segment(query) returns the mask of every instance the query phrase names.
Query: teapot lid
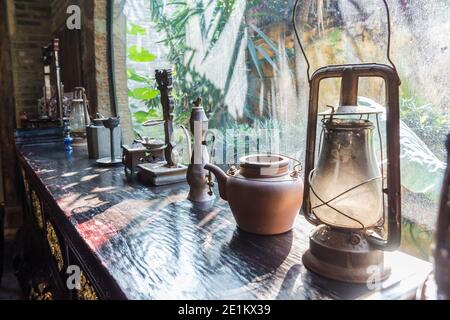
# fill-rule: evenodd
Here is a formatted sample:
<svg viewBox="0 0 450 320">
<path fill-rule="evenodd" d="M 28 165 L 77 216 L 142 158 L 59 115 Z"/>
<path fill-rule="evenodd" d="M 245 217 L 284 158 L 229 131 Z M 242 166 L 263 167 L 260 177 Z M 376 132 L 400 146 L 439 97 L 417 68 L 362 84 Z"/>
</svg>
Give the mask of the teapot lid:
<svg viewBox="0 0 450 320">
<path fill-rule="evenodd" d="M 272 178 L 284 176 L 289 174 L 289 159 L 283 156 L 275 154 L 254 154 L 256 155 L 251 155 L 240 158 L 240 168 L 239 173 L 243 176 L 247 178 Z"/>
</svg>

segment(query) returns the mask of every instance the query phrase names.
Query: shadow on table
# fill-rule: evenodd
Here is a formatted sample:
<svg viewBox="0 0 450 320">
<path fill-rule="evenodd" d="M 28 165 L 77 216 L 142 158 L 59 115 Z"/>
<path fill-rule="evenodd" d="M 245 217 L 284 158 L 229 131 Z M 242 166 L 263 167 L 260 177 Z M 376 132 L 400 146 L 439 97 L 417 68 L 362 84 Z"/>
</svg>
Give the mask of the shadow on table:
<svg viewBox="0 0 450 320">
<path fill-rule="evenodd" d="M 243 275 L 247 275 L 253 278 L 272 273 L 278 270 L 289 254 L 291 250 L 293 241 L 293 232 L 291 231 L 281 235 L 269 236 L 262 236 L 248 233 L 236 228 L 231 239 L 227 245 L 223 246 L 222 251 L 222 258 L 228 260 L 227 263 L 232 263 L 235 267 L 237 272 Z"/>
<path fill-rule="evenodd" d="M 283 300 L 289 300 L 293 299 L 298 300 L 313 300 L 336 299 L 340 299 L 349 300 L 354 299 L 370 292 L 366 284 L 353 284 L 330 279 L 327 278 L 314 273 L 308 270 L 301 264 L 296 264 L 291 267 L 286 274 L 276 299 Z"/>
</svg>

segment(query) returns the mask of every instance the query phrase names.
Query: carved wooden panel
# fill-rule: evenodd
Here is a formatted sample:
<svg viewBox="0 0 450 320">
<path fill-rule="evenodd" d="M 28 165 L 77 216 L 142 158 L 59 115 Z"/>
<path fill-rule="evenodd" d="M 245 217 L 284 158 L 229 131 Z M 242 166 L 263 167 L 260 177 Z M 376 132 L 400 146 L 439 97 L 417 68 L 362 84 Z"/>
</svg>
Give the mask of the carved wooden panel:
<svg viewBox="0 0 450 320">
<path fill-rule="evenodd" d="M 81 272 L 80 277 L 80 288 L 77 292 L 77 296 L 78 300 L 98 300 L 98 296 L 94 288 L 83 272 Z"/>
<path fill-rule="evenodd" d="M 25 193 L 28 195 L 30 191 L 29 182 L 24 169 L 23 168 L 21 169 L 22 173 L 23 183 L 24 185 Z"/>
<path fill-rule="evenodd" d="M 53 293 L 49 290 L 49 286 L 46 282 L 41 282 L 36 285 L 37 286 L 32 287 L 30 291 L 29 298 L 31 300 L 53 300 Z"/>
<path fill-rule="evenodd" d="M 42 231 L 44 226 L 43 221 L 42 207 L 41 202 L 37 194 L 34 190 L 32 190 L 31 195 L 33 209 L 33 213 L 35 217 L 38 227 L 39 227 Z"/>
<path fill-rule="evenodd" d="M 63 254 L 61 248 L 60 241 L 59 241 L 55 230 L 52 224 L 48 221 L 47 222 L 46 226 L 47 232 L 47 240 L 52 254 L 56 261 L 57 266 L 59 271 L 61 272 L 63 270 L 64 264 Z"/>
</svg>

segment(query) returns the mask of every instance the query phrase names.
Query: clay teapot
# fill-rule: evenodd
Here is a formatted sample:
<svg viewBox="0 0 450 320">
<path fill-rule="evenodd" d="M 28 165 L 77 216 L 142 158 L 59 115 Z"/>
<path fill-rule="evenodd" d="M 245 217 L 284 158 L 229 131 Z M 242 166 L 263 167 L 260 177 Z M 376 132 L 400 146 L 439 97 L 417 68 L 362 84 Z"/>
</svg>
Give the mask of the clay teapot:
<svg viewBox="0 0 450 320">
<path fill-rule="evenodd" d="M 303 192 L 303 183 L 298 170 L 299 164 L 295 166 L 293 170 L 289 170 L 289 158 L 280 155 L 266 154 L 260 154 L 241 157 L 239 170 L 233 167 L 226 173 L 216 166 L 211 164 L 206 164 L 205 169 L 211 171 L 216 177 L 221 198 L 228 201 L 232 212 L 238 225 L 242 230 L 252 233 L 263 235 L 272 235 L 284 233 L 290 231 L 293 227 L 295 219 L 298 214 L 302 204 Z"/>
</svg>

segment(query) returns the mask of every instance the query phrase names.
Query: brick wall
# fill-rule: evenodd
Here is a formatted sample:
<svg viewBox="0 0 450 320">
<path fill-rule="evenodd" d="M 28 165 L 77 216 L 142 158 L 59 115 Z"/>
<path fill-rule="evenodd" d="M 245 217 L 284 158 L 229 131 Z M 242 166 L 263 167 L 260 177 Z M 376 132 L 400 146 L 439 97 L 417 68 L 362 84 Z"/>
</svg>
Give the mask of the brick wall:
<svg viewBox="0 0 450 320">
<path fill-rule="evenodd" d="M 55 30 L 64 25 L 67 7 L 74 4 L 80 6 L 82 15 L 82 51 L 83 77 L 87 92 L 92 108 L 106 116 L 111 115 L 110 93 L 108 71 L 107 46 L 107 0 L 51 0 L 53 23 Z"/>
<path fill-rule="evenodd" d="M 49 0 L 38 1 L 20 0 L 14 0 L 13 5 L 14 28 L 11 31 L 12 49 L 12 63 L 14 75 L 14 85 L 16 101 L 16 119 L 20 119 L 18 115 L 21 111 L 31 112 L 35 112 L 37 107 L 37 99 L 42 96 L 43 71 L 42 64 L 42 54 L 41 47 L 49 41 L 49 36 L 51 33 L 51 13 Z"/>
<path fill-rule="evenodd" d="M 19 125 L 19 114 L 23 111 L 34 114 L 37 110 L 37 99 L 42 97 L 43 74 L 42 57 L 42 46 L 49 43 L 54 33 L 64 27 L 67 16 L 66 10 L 69 4 L 79 4 L 82 11 L 82 23 L 83 79 L 87 88 L 90 100 L 94 107 L 98 106 L 99 111 L 106 115 L 111 115 L 107 61 L 106 0 L 30 0 L 0 0 L 0 65 L 1 69 L 0 86 L 0 135 L 2 143 L 0 147 L 0 167 L 4 177 L 0 177 L 0 183 L 4 190 L 4 196 L 7 206 L 14 209 L 18 202 L 17 188 L 19 176 L 17 169 L 17 164 L 11 156 L 14 152 L 14 127 Z M 20 217 L 19 213 L 14 215 L 16 217 Z"/>
<path fill-rule="evenodd" d="M 36 112 L 37 106 L 37 101 L 42 95 L 43 76 L 41 47 L 50 42 L 52 34 L 65 27 L 65 22 L 68 16 L 66 12 L 68 6 L 74 4 L 80 6 L 82 14 L 82 50 L 83 78 L 92 108 L 106 116 L 111 115 L 110 93 L 108 73 L 107 54 L 107 28 L 106 24 L 107 12 L 107 0 L 44 0 L 40 1 L 24 0 L 9 0 L 12 4 L 13 25 L 11 28 L 14 83 L 16 98 L 16 119 L 19 119 L 20 112 L 24 111 L 30 113 Z"/>
<path fill-rule="evenodd" d="M 51 12 L 52 18 L 51 25 L 52 31 L 54 31 L 58 30 L 65 24 L 67 16 L 67 13 L 66 13 L 68 6 L 73 5 L 80 5 L 80 1 L 76 0 L 49 0 L 50 2 Z"/>
</svg>

